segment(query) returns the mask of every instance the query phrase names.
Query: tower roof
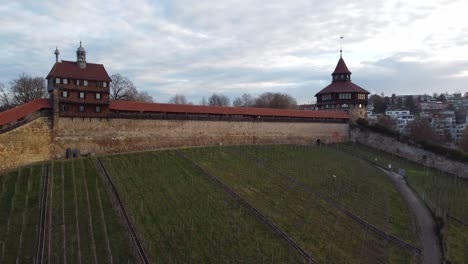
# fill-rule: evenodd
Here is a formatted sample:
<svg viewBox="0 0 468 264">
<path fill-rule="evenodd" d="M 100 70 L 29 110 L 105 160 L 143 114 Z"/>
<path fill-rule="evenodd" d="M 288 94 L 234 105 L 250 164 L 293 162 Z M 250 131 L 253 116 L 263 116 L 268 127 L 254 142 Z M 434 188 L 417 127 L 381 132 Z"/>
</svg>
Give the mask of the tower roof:
<svg viewBox="0 0 468 264">
<path fill-rule="evenodd" d="M 79 51 L 85 52 L 85 50 L 82 46 L 82 42 L 80 40 L 80 45 L 78 49 L 77 48 L 77 52 L 81 52 Z"/>
<path fill-rule="evenodd" d="M 343 58 L 340 55 L 340 58 L 332 75 L 339 74 L 351 74 L 351 73 L 348 68 Z"/>
<path fill-rule="evenodd" d="M 87 68 L 80 68 L 76 62 L 68 61 L 63 61 L 61 62 L 57 62 L 53 67 L 45 79 L 47 79 L 54 77 L 89 80 L 102 81 L 111 81 L 110 77 L 102 64 L 87 63 Z"/>
<path fill-rule="evenodd" d="M 346 78 L 340 79 L 333 78 L 332 83 L 327 86 L 316 94 L 315 96 L 324 94 L 337 93 L 362 93 L 369 94 L 368 91 L 355 84 L 350 80 L 349 76 L 343 76 Z M 333 73 L 332 72 L 332 76 L 337 77 L 337 75 L 350 75 L 351 73 L 346 65 L 344 60 L 340 54 L 340 58 Z"/>
</svg>

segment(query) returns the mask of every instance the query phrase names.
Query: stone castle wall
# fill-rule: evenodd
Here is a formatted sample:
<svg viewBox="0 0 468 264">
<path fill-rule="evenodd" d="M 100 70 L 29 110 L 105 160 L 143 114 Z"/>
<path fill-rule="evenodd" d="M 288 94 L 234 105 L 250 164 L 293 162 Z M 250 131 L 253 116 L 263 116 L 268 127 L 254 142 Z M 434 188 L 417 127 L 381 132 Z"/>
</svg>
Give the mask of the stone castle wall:
<svg viewBox="0 0 468 264">
<path fill-rule="evenodd" d="M 377 133 L 371 131 L 358 128 L 353 128 L 350 132 L 350 140 L 356 142 L 391 153 L 409 160 L 438 169 L 439 170 L 453 174 L 464 178 L 468 178 L 468 164 L 452 160 L 445 157 L 423 149 L 400 142 L 393 138 Z"/>
<path fill-rule="evenodd" d="M 12 168 L 27 164 L 50 159 L 51 141 L 51 130 L 49 124 L 49 117 L 40 117 L 28 123 L 8 132 L 0 134 L 0 170 Z"/>
<path fill-rule="evenodd" d="M 298 144 L 314 144 L 317 138 L 324 143 L 348 141 L 348 123 L 299 123 L 277 122 L 253 122 L 219 121 L 169 120 L 106 119 L 59 118 L 54 130 L 52 155 L 57 158 L 63 156 L 67 148 L 74 148 L 79 149 L 81 153 L 110 153 L 145 150 L 169 147 L 216 145 L 289 143 Z"/>
<path fill-rule="evenodd" d="M 41 117 L 8 132 L 0 134 L 0 170 L 17 167 L 35 162 L 64 157 L 67 148 L 79 149 L 82 154 L 91 153 L 101 154 L 188 146 L 203 146 L 216 145 L 289 143 L 294 144 L 314 144 L 318 138 L 324 143 L 348 141 L 349 127 L 347 123 L 254 122 L 232 121 L 166 120 L 116 119 L 81 118 L 59 118 L 55 120 L 54 129 L 51 130 L 48 117 Z"/>
</svg>

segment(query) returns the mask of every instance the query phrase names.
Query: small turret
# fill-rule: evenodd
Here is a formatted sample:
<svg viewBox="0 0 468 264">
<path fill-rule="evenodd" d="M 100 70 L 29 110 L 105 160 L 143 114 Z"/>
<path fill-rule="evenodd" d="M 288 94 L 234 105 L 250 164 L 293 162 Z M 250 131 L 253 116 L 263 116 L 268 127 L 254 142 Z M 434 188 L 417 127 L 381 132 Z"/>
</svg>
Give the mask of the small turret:
<svg viewBox="0 0 468 264">
<path fill-rule="evenodd" d="M 82 69 L 86 68 L 86 52 L 84 48 L 82 47 L 82 43 L 80 40 L 80 45 L 76 52 L 77 56 L 77 62 L 80 68 Z"/>
</svg>

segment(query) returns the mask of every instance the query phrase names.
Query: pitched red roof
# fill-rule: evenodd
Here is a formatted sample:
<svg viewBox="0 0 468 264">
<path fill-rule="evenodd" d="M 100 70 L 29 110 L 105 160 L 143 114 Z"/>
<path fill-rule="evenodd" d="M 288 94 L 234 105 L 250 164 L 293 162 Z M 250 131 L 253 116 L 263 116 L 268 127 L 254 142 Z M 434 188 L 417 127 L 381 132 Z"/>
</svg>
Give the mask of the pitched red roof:
<svg viewBox="0 0 468 264">
<path fill-rule="evenodd" d="M 349 116 L 345 113 L 341 112 L 319 111 L 308 111 L 304 110 L 282 109 L 260 108 L 227 107 L 211 106 L 186 105 L 172 104 L 148 103 L 125 101 L 110 101 L 110 109 L 116 111 L 145 112 L 158 112 L 181 113 L 204 114 L 240 115 L 259 116 L 269 116 L 286 117 L 307 118 L 334 119 L 349 119 Z"/>
<path fill-rule="evenodd" d="M 332 75 L 339 74 L 351 74 L 351 73 L 347 67 L 347 66 L 342 57 L 341 56 Z"/>
<path fill-rule="evenodd" d="M 352 92 L 369 94 L 370 93 L 366 90 L 355 84 L 350 81 L 335 81 L 317 93 L 315 96 L 323 94 L 336 93 L 344 93 L 349 92 L 354 93 Z"/>
<path fill-rule="evenodd" d="M 35 100 L 3 112 L 0 112 L 0 126 L 15 121 L 19 119 L 27 116 L 33 113 L 42 109 L 52 108 L 51 104 L 51 100 L 47 99 L 37 99 Z"/>
<path fill-rule="evenodd" d="M 106 81 L 110 82 L 111 80 L 107 72 L 102 64 L 86 63 L 86 68 L 82 69 L 79 67 L 77 62 L 69 61 L 62 61 L 60 62 L 56 62 L 55 64 L 47 76 L 46 79 L 53 77 L 67 78 L 76 79 L 90 80 L 99 81 Z"/>
</svg>

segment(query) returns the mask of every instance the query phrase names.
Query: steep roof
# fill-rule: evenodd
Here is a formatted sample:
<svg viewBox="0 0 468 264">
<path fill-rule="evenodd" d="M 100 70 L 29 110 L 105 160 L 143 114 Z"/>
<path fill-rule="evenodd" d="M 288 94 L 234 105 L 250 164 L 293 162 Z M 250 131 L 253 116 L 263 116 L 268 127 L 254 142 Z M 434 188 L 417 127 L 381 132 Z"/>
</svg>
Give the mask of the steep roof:
<svg viewBox="0 0 468 264">
<path fill-rule="evenodd" d="M 60 62 L 56 62 L 55 64 L 47 76 L 46 79 L 53 77 L 69 78 L 74 79 L 92 80 L 97 81 L 111 81 L 110 77 L 102 64 L 86 63 L 86 68 L 82 69 L 79 66 L 77 62 L 69 61 L 62 61 Z"/>
<path fill-rule="evenodd" d="M 348 93 L 346 92 L 355 93 L 363 93 L 368 94 L 370 93 L 366 90 L 355 84 L 350 81 L 335 81 L 330 84 L 316 94 L 315 96 L 323 94 L 336 93 Z"/>
<path fill-rule="evenodd" d="M 206 106 L 171 104 L 149 103 L 126 101 L 110 101 L 110 109 L 116 111 L 145 112 L 157 112 L 180 113 L 205 114 L 239 115 L 262 116 L 292 117 L 301 118 L 339 119 L 349 119 L 348 115 L 341 112 L 319 111 L 311 111 L 287 109 L 255 108 L 231 107 Z"/>
<path fill-rule="evenodd" d="M 52 108 L 51 105 L 51 101 L 48 99 L 37 99 L 35 100 L 3 112 L 0 112 L 0 126 L 6 124 L 10 123 L 19 119 L 27 116 L 33 113 L 42 109 Z"/>
<path fill-rule="evenodd" d="M 347 67 L 347 66 L 342 57 L 341 56 L 332 75 L 339 74 L 351 74 L 351 73 Z"/>
</svg>

